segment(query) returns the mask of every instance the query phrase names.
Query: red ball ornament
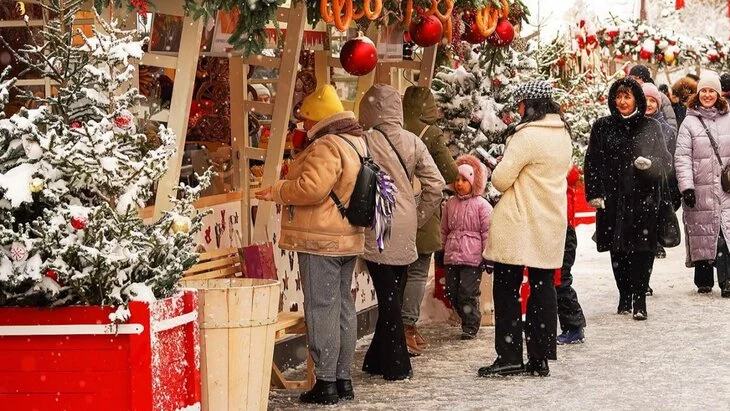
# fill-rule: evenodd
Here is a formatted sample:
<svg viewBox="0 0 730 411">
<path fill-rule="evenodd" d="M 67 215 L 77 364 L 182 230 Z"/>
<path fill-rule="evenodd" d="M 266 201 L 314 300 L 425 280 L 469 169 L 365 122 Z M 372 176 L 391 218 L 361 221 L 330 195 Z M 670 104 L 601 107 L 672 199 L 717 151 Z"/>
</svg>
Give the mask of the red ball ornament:
<svg viewBox="0 0 730 411">
<path fill-rule="evenodd" d="M 492 85 L 496 87 L 500 86 L 503 83 L 498 79 L 500 78 L 494 78 L 492 81 Z"/>
<path fill-rule="evenodd" d="M 72 227 L 77 230 L 80 230 L 85 229 L 88 224 L 88 218 L 81 216 L 77 217 L 72 217 L 70 222 Z"/>
<path fill-rule="evenodd" d="M 618 59 L 622 59 L 623 57 L 623 53 L 619 52 L 616 52 L 615 57 Z"/>
<path fill-rule="evenodd" d="M 497 24 L 495 31 L 488 37 L 487 41 L 494 46 L 501 47 L 508 46 L 514 39 L 515 34 L 514 27 L 507 19 L 500 19 Z"/>
<path fill-rule="evenodd" d="M 645 60 L 649 60 L 653 54 L 653 53 L 645 49 L 642 49 L 639 54 L 639 58 Z"/>
<path fill-rule="evenodd" d="M 344 70 L 348 73 L 355 76 L 360 76 L 370 73 L 376 66 L 378 61 L 377 50 L 372 40 L 366 37 L 357 37 L 347 41 L 340 52 L 340 61 Z"/>
<path fill-rule="evenodd" d="M 57 282 L 58 282 L 58 274 L 55 270 L 51 269 L 47 269 L 44 273 L 44 276 L 49 278 Z"/>
<path fill-rule="evenodd" d="M 440 20 L 434 15 L 421 18 L 418 22 L 412 21 L 408 30 L 413 41 L 418 45 L 422 47 L 429 47 L 435 45 L 441 40 L 443 33 L 443 26 Z"/>
<path fill-rule="evenodd" d="M 482 34 L 478 27 L 476 23 L 473 15 L 469 14 L 465 14 L 463 18 L 464 25 L 465 29 L 462 38 L 462 40 L 466 41 L 471 44 L 481 44 L 488 38 Z"/>
<path fill-rule="evenodd" d="M 81 123 L 78 121 L 72 121 L 74 122 L 70 123 L 70 128 L 74 129 L 78 129 L 82 127 Z"/>
<path fill-rule="evenodd" d="M 620 31 L 617 29 L 607 30 L 606 34 L 611 37 L 611 38 L 616 37 L 620 34 Z"/>
</svg>

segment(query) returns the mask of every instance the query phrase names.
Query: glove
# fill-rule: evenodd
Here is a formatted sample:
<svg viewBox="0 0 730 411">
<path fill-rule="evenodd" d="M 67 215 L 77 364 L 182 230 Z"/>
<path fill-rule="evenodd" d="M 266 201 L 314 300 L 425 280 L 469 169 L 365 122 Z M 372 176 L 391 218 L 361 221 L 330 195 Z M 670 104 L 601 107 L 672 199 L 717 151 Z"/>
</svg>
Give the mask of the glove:
<svg viewBox="0 0 730 411">
<path fill-rule="evenodd" d="M 685 204 L 686 205 L 690 208 L 694 208 L 696 204 L 696 200 L 695 191 L 694 189 L 688 189 L 683 192 L 682 193 L 682 197 Z"/>
<path fill-rule="evenodd" d="M 590 200 L 589 203 L 590 206 L 597 209 L 604 209 L 605 207 L 605 202 L 604 198 L 595 198 Z"/>
<path fill-rule="evenodd" d="M 635 159 L 634 164 L 635 167 L 640 170 L 646 170 L 650 168 L 652 164 L 651 160 L 648 159 L 642 156 L 640 156 Z"/>
</svg>

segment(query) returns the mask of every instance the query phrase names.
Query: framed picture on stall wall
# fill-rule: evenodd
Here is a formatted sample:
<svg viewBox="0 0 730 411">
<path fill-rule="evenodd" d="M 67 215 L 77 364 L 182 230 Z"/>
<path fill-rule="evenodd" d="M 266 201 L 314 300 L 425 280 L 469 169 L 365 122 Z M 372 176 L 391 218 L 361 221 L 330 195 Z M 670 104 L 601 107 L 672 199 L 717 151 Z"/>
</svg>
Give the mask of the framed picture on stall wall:
<svg viewBox="0 0 730 411">
<path fill-rule="evenodd" d="M 151 32 L 150 44 L 149 48 L 151 52 L 174 53 L 179 52 L 182 32 L 183 16 L 175 16 L 156 13 L 154 14 Z"/>
</svg>

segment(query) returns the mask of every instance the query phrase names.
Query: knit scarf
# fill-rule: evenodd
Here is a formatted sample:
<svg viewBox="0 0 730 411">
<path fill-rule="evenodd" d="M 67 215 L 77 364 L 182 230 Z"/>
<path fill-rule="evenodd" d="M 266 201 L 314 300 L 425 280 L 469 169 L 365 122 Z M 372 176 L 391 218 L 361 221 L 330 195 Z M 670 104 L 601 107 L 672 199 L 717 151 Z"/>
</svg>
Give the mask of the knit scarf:
<svg viewBox="0 0 730 411">
<path fill-rule="evenodd" d="M 331 134 L 347 134 L 353 136 L 360 137 L 363 133 L 363 128 L 355 119 L 347 118 L 334 121 L 318 130 L 314 135 L 308 137 L 308 141 L 311 142 L 323 136 Z"/>
</svg>

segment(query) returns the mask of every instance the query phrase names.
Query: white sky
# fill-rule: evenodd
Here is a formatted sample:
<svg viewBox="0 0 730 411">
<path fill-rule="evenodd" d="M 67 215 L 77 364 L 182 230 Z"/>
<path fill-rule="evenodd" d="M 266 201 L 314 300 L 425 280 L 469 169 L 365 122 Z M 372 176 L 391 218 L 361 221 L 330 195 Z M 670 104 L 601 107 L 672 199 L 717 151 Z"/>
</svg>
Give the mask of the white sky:
<svg viewBox="0 0 730 411">
<path fill-rule="evenodd" d="M 564 1 L 556 0 L 522 0 L 531 12 L 531 16 L 530 20 L 531 26 L 524 27 L 522 33 L 524 37 L 535 31 L 538 21 L 543 23 L 542 35 L 543 40 L 548 40 L 552 38 L 558 30 L 563 30 L 566 24 L 576 23 L 570 19 L 566 18 L 566 13 L 571 9 L 581 4 L 585 4 L 585 11 L 587 15 L 595 15 L 603 17 L 607 17 L 611 14 L 627 18 L 630 18 L 639 13 L 634 10 L 638 7 L 638 0 L 621 0 L 603 1 L 587 0 L 583 1 L 577 0 Z"/>
</svg>

